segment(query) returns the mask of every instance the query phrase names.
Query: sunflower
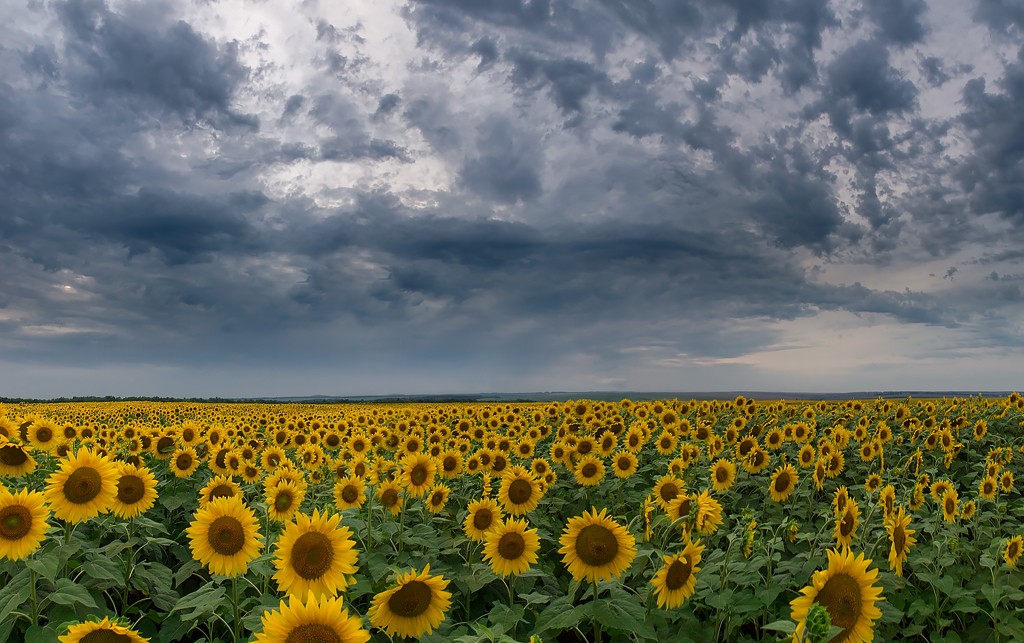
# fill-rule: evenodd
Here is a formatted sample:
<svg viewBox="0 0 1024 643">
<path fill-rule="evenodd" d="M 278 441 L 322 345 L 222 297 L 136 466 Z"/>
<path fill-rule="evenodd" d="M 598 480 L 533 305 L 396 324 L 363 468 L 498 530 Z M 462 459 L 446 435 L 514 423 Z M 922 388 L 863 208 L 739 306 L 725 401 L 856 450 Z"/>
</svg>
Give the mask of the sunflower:
<svg viewBox="0 0 1024 643">
<path fill-rule="evenodd" d="M 260 554 L 261 539 L 255 514 L 243 502 L 240 496 L 216 498 L 199 508 L 186 532 L 189 538 L 193 557 L 199 562 L 207 565 L 211 573 L 232 577 L 245 572 L 249 563 Z"/>
<path fill-rule="evenodd" d="M 1019 560 L 1024 549 L 1024 539 L 1021 535 L 1017 535 L 1007 539 L 1004 547 L 1003 556 L 1008 566 L 1016 568 Z"/>
<path fill-rule="evenodd" d="M 601 459 L 591 454 L 588 454 L 581 457 L 574 467 L 574 476 L 578 484 L 585 486 L 596 486 L 603 480 L 605 473 L 605 465 Z"/>
<path fill-rule="evenodd" d="M 434 485 L 427 495 L 426 504 L 427 510 L 433 513 L 440 513 L 444 508 L 447 502 L 451 489 L 445 484 L 439 483 Z"/>
<path fill-rule="evenodd" d="M 267 506 L 268 517 L 277 522 L 284 523 L 290 521 L 298 511 L 305 498 L 306 492 L 306 486 L 290 481 L 281 481 L 271 487 L 265 487 L 265 499 Z"/>
<path fill-rule="evenodd" d="M 199 492 L 199 502 L 201 507 L 218 498 L 235 497 L 242 498 L 242 491 L 240 486 L 229 476 L 219 475 L 212 478 Z M 272 484 L 271 480 L 268 476 L 266 484 Z"/>
<path fill-rule="evenodd" d="M 134 465 L 121 462 L 117 462 L 116 467 L 118 474 L 116 485 L 116 494 L 110 504 L 111 510 L 117 517 L 128 518 L 138 516 L 153 507 L 157 498 L 157 481 L 153 473 L 145 466 L 138 467 Z"/>
<path fill-rule="evenodd" d="M 865 643 L 874 639 L 874 621 L 882 616 L 876 603 L 884 599 L 881 587 L 875 583 L 878 579 L 878 569 L 867 570 L 872 560 L 865 558 L 863 552 L 854 556 L 851 550 L 828 550 L 828 566 L 826 570 L 814 572 L 811 584 L 800 590 L 803 595 L 791 601 L 791 618 L 798 623 L 795 634 L 795 640 L 802 640 L 806 627 L 806 619 L 812 605 L 816 603 L 823 605 L 829 614 L 832 624 L 843 629 L 832 641 L 836 643 Z"/>
<path fill-rule="evenodd" d="M 193 448 L 188 446 L 179 448 L 173 452 L 169 460 L 171 470 L 176 477 L 182 478 L 191 476 L 198 468 L 201 462 Z"/>
<path fill-rule="evenodd" d="M 0 476 L 18 476 L 30 473 L 36 468 L 36 461 L 25 448 L 13 440 L 0 436 Z"/>
<path fill-rule="evenodd" d="M 111 622 L 108 617 L 104 617 L 102 621 L 92 621 L 70 625 L 67 633 L 58 638 L 59 643 L 91 643 L 95 641 L 115 641 L 119 643 L 149 643 L 150 639 L 142 636 L 136 631 L 115 622 Z"/>
<path fill-rule="evenodd" d="M 957 490 L 950 488 L 943 494 L 942 498 L 943 518 L 945 522 L 955 523 L 958 517 L 959 499 Z"/>
<path fill-rule="evenodd" d="M 384 629 L 389 636 L 401 636 L 413 638 L 433 632 L 445 618 L 445 612 L 451 605 L 451 593 L 445 590 L 449 582 L 441 576 L 431 576 L 429 563 L 420 573 L 413 569 L 397 579 L 395 586 L 374 596 L 368 615 L 372 625 Z"/>
<path fill-rule="evenodd" d="M 735 483 L 736 477 L 736 466 L 734 462 L 724 458 L 720 458 L 711 467 L 711 479 L 713 487 L 716 491 L 724 491 L 728 489 Z"/>
<path fill-rule="evenodd" d="M 48 477 L 45 493 L 47 501 L 56 517 L 67 522 L 79 522 L 90 519 L 108 511 L 117 491 L 118 472 L 113 463 L 105 457 L 95 454 L 85 447 L 61 462 L 60 468 Z"/>
<path fill-rule="evenodd" d="M 448 479 L 457 478 L 463 470 L 463 455 L 456 449 L 445 449 L 440 454 L 438 458 L 438 469 L 441 476 Z"/>
<path fill-rule="evenodd" d="M 1012 491 L 1014 486 L 1014 474 L 1010 471 L 1003 471 L 1000 477 L 1000 488 L 1004 493 L 1008 493 Z"/>
<path fill-rule="evenodd" d="M 751 474 L 756 475 L 768 467 L 770 463 L 770 457 L 768 453 L 759 447 L 755 446 L 747 455 L 743 462 L 744 470 Z"/>
<path fill-rule="evenodd" d="M 855 500 L 849 499 L 846 503 L 841 515 L 836 518 L 834 533 L 838 547 L 850 547 L 857 528 L 859 525 L 859 507 Z"/>
<path fill-rule="evenodd" d="M 536 529 L 528 529 L 527 521 L 520 519 L 509 519 L 498 524 L 485 534 L 483 556 L 490 564 L 495 574 L 503 576 L 518 575 L 528 570 L 531 565 L 538 561 L 539 537 Z"/>
<path fill-rule="evenodd" d="M 463 530 L 467 537 L 475 541 L 480 542 L 484 540 L 488 531 L 500 523 L 503 519 L 503 513 L 497 501 L 489 498 L 481 498 L 469 503 L 468 512 L 463 524 Z"/>
<path fill-rule="evenodd" d="M 427 455 L 419 454 L 411 454 L 404 457 L 401 462 L 402 467 L 401 478 L 402 485 L 411 497 L 422 497 L 433 485 L 436 472 L 436 465 L 433 459 Z"/>
<path fill-rule="evenodd" d="M 626 571 L 636 556 L 635 539 L 629 532 L 608 515 L 606 508 L 599 511 L 594 508 L 570 519 L 559 541 L 562 546 L 559 551 L 563 556 L 563 562 L 575 580 L 593 582 L 610 579 L 619 576 Z"/>
<path fill-rule="evenodd" d="M 983 478 L 979 485 L 979 496 L 988 500 L 994 500 L 998 490 L 998 482 L 995 477 L 989 476 Z"/>
<path fill-rule="evenodd" d="M 333 493 L 336 506 L 339 510 L 362 507 L 366 500 L 365 483 L 363 479 L 355 476 L 348 476 L 335 483 Z"/>
<path fill-rule="evenodd" d="M 964 521 L 968 521 L 972 519 L 976 513 L 977 507 L 975 500 L 970 500 L 961 505 L 960 519 Z"/>
<path fill-rule="evenodd" d="M 700 570 L 699 564 L 705 546 L 692 542 L 688 542 L 685 548 L 677 554 L 664 556 L 664 565 L 655 575 L 650 582 L 656 594 L 658 607 L 664 609 L 673 609 L 682 605 L 689 597 L 693 595 L 696 582 L 696 575 Z"/>
<path fill-rule="evenodd" d="M 663 510 L 667 511 L 670 503 L 680 494 L 684 492 L 685 485 L 679 478 L 671 474 L 667 474 L 659 479 L 654 486 L 653 493 L 655 500 Z"/>
<path fill-rule="evenodd" d="M 769 493 L 773 502 L 781 502 L 787 499 L 795 489 L 798 478 L 797 470 L 791 465 L 786 465 L 778 468 L 772 476 L 769 488 Z"/>
<path fill-rule="evenodd" d="M 63 431 L 51 421 L 46 419 L 39 419 L 34 422 L 28 427 L 27 434 L 27 442 L 35 449 L 47 453 L 51 453 L 58 447 L 64 443 L 64 438 Z"/>
<path fill-rule="evenodd" d="M 798 454 L 798 462 L 802 468 L 808 468 L 814 465 L 817 460 L 817 452 L 812 444 L 805 444 L 800 450 Z"/>
<path fill-rule="evenodd" d="M 513 516 L 527 514 L 536 508 L 542 495 L 536 476 L 530 471 L 521 466 L 516 465 L 512 467 L 502 480 L 498 494 L 498 498 L 502 504 L 505 512 Z"/>
<path fill-rule="evenodd" d="M 613 470 L 616 476 L 623 479 L 631 476 L 637 471 L 639 464 L 638 458 L 632 452 L 625 450 L 620 450 L 612 456 Z"/>
<path fill-rule="evenodd" d="M 911 515 L 906 513 L 903 507 L 899 507 L 894 513 L 892 519 L 884 525 L 890 537 L 891 545 L 889 556 L 890 569 L 898 576 L 903 577 L 903 565 L 912 546 L 917 542 L 913 535 L 917 531 L 908 528 L 911 520 Z"/>
<path fill-rule="evenodd" d="M 723 521 L 723 507 L 718 501 L 711 497 L 708 491 L 704 490 L 694 498 L 697 508 L 696 521 L 695 525 L 699 532 L 704 535 L 711 535 L 717 532 Z"/>
<path fill-rule="evenodd" d="M 872 473 L 866 478 L 865 483 L 865 487 L 869 493 L 873 493 L 879 489 L 882 485 L 883 481 L 881 477 L 878 473 Z"/>
<path fill-rule="evenodd" d="M 356 573 L 357 552 L 350 528 L 341 525 L 341 514 L 321 514 L 317 508 L 311 516 L 298 512 L 295 522 L 287 524 L 276 546 L 274 563 L 277 570 L 274 576 L 278 583 L 278 591 L 301 597 L 311 593 L 318 597 L 338 595 L 351 583 L 347 576 Z"/>
<path fill-rule="evenodd" d="M 255 643 L 278 643 L 284 641 L 291 643 L 317 643 L 328 641 L 335 643 L 367 643 L 371 636 L 363 627 L 362 620 L 356 615 L 350 616 L 341 598 L 325 597 L 319 599 L 316 595 L 310 594 L 304 602 L 301 596 L 290 595 L 288 605 L 282 600 L 278 610 L 264 612 L 262 619 L 262 632 L 256 634 Z"/>
<path fill-rule="evenodd" d="M 387 481 L 379 485 L 377 489 L 378 498 L 383 506 L 393 515 L 398 515 L 401 511 L 404 504 L 400 485 L 395 481 Z"/>
<path fill-rule="evenodd" d="M 45 503 L 45 498 L 42 493 L 25 489 L 18 492 L 0 491 L 0 557 L 12 560 L 18 560 L 27 556 L 37 550 L 45 538 L 49 526 L 47 522 L 50 512 Z"/>
</svg>

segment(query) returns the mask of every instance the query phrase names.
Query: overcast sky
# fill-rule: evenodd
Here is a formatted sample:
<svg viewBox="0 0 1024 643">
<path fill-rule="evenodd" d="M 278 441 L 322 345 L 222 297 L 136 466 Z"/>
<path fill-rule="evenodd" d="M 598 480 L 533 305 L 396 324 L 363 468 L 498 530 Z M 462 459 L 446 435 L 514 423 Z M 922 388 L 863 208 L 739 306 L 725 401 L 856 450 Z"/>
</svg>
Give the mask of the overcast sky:
<svg viewBox="0 0 1024 643">
<path fill-rule="evenodd" d="M 0 1 L 0 396 L 365 394 L 569 390 L 741 390 L 1024 389 L 1024 3 L 1020 0 L 532 0 L 158 1 Z"/>
</svg>

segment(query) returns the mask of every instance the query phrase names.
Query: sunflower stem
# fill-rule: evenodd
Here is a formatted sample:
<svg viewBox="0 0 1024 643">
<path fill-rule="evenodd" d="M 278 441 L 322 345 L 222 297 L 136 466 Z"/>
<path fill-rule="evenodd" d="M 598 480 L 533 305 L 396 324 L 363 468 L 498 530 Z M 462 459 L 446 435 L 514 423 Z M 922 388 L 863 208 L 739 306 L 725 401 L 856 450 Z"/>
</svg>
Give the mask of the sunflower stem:
<svg viewBox="0 0 1024 643">
<path fill-rule="evenodd" d="M 400 520 L 398 536 L 398 549 L 397 554 L 401 554 L 403 549 L 404 537 L 404 529 L 405 515 L 407 510 L 403 496 L 402 503 L 402 509 L 400 513 Z"/>
<path fill-rule="evenodd" d="M 373 497 L 375 494 L 375 490 L 368 490 L 366 497 L 366 516 L 365 521 L 366 525 L 366 552 L 372 551 L 373 546 L 372 539 L 372 531 L 371 526 Z"/>
<path fill-rule="evenodd" d="M 232 633 L 233 640 L 237 643 L 239 641 L 240 619 L 240 615 L 237 588 L 237 575 L 231 577 L 231 596 L 233 612 Z"/>
<path fill-rule="evenodd" d="M 36 572 L 34 569 L 30 569 L 31 606 L 30 627 L 38 624 L 39 616 L 37 594 L 37 588 L 36 590 L 37 580 Z"/>
<path fill-rule="evenodd" d="M 509 605 L 509 611 L 513 609 L 515 598 L 514 590 L 515 574 L 509 575 L 508 583 Z M 514 640 L 516 636 L 516 628 L 517 622 L 513 620 L 511 635 Z"/>
</svg>

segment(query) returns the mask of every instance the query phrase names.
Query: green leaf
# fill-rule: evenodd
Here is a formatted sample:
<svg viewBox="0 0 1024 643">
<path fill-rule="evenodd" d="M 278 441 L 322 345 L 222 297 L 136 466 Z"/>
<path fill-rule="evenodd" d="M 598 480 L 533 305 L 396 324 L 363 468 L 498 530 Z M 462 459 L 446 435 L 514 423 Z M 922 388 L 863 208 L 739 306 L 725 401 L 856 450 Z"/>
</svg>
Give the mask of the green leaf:
<svg viewBox="0 0 1024 643">
<path fill-rule="evenodd" d="M 792 635 L 796 629 L 796 623 L 791 620 L 780 620 L 768 624 L 762 627 L 764 630 L 780 632 L 787 635 Z"/>
<path fill-rule="evenodd" d="M 25 643 L 58 643 L 58 633 L 54 628 L 47 626 L 31 625 L 25 633 Z"/>
<path fill-rule="evenodd" d="M 537 617 L 536 626 L 537 632 L 550 631 L 556 631 L 560 632 L 574 627 L 580 623 L 583 617 L 582 609 L 571 605 L 567 596 L 556 599 L 543 611 Z"/>
<path fill-rule="evenodd" d="M 198 590 L 179 599 L 169 614 L 183 612 L 180 618 L 185 621 L 197 620 L 216 613 L 217 607 L 224 603 L 226 598 L 226 589 L 212 581 L 204 585 Z"/>
<path fill-rule="evenodd" d="M 26 573 L 20 574 L 7 584 L 0 593 L 0 623 L 6 623 L 10 614 L 28 601 L 31 595 L 30 576 Z"/>
<path fill-rule="evenodd" d="M 54 591 L 48 595 L 47 599 L 51 602 L 61 605 L 81 605 L 88 608 L 96 608 L 98 607 L 93 597 L 84 586 L 78 584 L 66 578 L 61 578 L 56 581 Z"/>
<path fill-rule="evenodd" d="M 54 550 L 44 552 L 40 552 L 40 555 L 26 559 L 25 566 L 34 571 L 43 578 L 51 582 L 55 582 L 61 563 L 58 553 Z"/>
<path fill-rule="evenodd" d="M 99 558 L 94 560 L 88 560 L 82 564 L 82 570 L 89 579 L 95 583 L 97 581 L 109 581 L 115 583 L 123 583 L 124 579 L 123 571 L 113 560 Z"/>
</svg>

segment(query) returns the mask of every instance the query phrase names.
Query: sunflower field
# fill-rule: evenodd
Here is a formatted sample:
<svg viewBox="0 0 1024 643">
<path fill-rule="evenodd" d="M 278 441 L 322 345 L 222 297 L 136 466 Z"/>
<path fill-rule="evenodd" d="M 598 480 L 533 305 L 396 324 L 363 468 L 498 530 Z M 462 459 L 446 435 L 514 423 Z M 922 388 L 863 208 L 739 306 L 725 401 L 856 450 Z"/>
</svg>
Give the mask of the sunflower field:
<svg viewBox="0 0 1024 643">
<path fill-rule="evenodd" d="M 0 406 L 0 641 L 87 643 L 193 642 L 334 643 L 405 640 L 476 642 L 687 641 L 1001 641 L 1024 640 L 1024 574 L 1018 567 L 1024 548 L 1024 504 L 1014 478 L 1024 459 L 1024 397 L 884 400 L 822 402 L 731 400 L 594 401 L 449 404 L 12 403 Z"/>
</svg>

